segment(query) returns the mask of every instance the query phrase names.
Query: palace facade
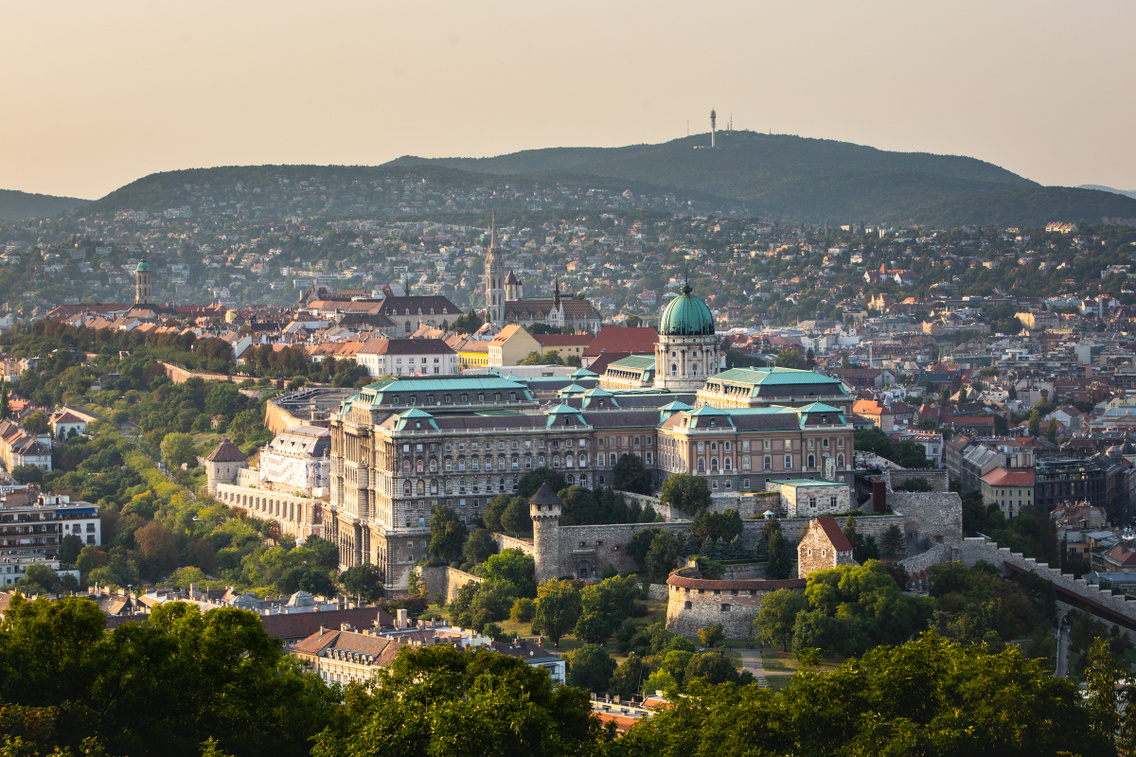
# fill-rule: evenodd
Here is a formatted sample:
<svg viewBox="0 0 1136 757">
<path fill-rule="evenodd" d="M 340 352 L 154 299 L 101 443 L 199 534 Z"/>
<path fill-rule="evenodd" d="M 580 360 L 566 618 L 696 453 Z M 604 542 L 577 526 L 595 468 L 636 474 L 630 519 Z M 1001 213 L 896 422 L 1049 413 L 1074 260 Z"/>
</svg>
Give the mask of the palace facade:
<svg viewBox="0 0 1136 757">
<path fill-rule="evenodd" d="M 613 484 L 613 468 L 624 453 L 639 456 L 659 486 L 670 475 L 685 473 L 706 477 L 714 494 L 765 490 L 769 481 L 799 478 L 852 482 L 853 428 L 842 407 L 849 399 L 841 384 L 816 373 L 786 369 L 740 369 L 718 374 L 716 358 L 699 370 L 714 366 L 712 375 L 729 376 L 730 396 L 749 390 L 747 403 L 721 400 L 720 391 L 654 389 L 611 391 L 601 387 L 594 373 L 580 370 L 554 397 L 538 400 L 526 379 L 496 376 L 453 376 L 391 377 L 363 388 L 332 414 L 330 494 L 322 535 L 338 544 L 342 569 L 369 562 L 382 567 L 389 590 L 406 589 L 408 571 L 427 554 L 430 515 L 435 505 L 452 509 L 464 523 L 472 523 L 496 495 L 512 495 L 525 473 L 544 466 L 563 473 L 568 484 L 594 488 Z M 763 396 L 809 401 L 794 405 L 763 402 Z M 717 345 L 700 345 L 701 361 Z"/>
</svg>

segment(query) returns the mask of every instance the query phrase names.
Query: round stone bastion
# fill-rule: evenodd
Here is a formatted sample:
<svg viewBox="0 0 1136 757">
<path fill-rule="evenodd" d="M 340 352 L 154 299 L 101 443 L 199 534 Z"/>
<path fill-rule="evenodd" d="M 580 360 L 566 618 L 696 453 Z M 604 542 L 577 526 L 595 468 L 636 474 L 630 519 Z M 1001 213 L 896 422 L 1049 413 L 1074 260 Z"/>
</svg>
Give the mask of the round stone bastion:
<svg viewBox="0 0 1136 757">
<path fill-rule="evenodd" d="M 781 589 L 804 591 L 806 579 L 771 580 L 762 578 L 714 580 L 700 578 L 697 568 L 690 567 L 673 572 L 668 578 L 668 600 L 666 626 L 668 631 L 687 636 L 695 636 L 700 629 L 714 623 L 721 623 L 727 639 L 743 640 L 753 638 L 755 621 L 765 593 Z"/>
</svg>

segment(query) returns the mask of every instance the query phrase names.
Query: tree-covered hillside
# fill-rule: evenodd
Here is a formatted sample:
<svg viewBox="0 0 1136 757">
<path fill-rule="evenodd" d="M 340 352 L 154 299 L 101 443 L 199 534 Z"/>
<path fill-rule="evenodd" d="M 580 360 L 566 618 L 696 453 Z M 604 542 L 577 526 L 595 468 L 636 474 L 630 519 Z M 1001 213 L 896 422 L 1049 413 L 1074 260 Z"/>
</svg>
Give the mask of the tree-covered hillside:
<svg viewBox="0 0 1136 757">
<path fill-rule="evenodd" d="M 50 216 L 75 208 L 88 202 L 82 199 L 29 193 L 13 190 L 0 189 L 0 220 L 21 220 L 31 218 Z"/>
<path fill-rule="evenodd" d="M 1136 218 L 1136 202 L 1122 196 L 1072 188 L 1046 188 L 997 166 L 968 157 L 885 151 L 843 142 L 747 132 L 719 133 L 715 150 L 705 149 L 709 135 L 696 135 L 661 144 L 608 148 L 555 148 L 525 151 L 491 158 L 399 159 L 399 165 L 438 164 L 477 172 L 530 176 L 559 173 L 602 176 L 642 182 L 679 193 L 695 191 L 751 204 L 753 213 L 802 222 L 854 222 L 860 220 L 894 223 L 922 221 L 945 225 L 1015 225 L 1057 219 L 1099 222 L 1102 217 Z"/>
</svg>

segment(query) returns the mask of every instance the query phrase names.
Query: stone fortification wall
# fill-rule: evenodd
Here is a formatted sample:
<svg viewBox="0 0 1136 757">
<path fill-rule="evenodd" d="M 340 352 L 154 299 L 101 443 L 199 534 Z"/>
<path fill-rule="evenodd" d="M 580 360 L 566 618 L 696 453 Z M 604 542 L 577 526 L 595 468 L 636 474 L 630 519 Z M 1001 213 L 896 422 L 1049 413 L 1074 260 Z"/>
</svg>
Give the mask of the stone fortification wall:
<svg viewBox="0 0 1136 757">
<path fill-rule="evenodd" d="M 1084 598 L 1105 606 L 1131 619 L 1136 622 L 1136 602 L 1130 602 L 1123 597 L 1113 595 L 1110 590 L 1102 590 L 1097 586 L 1090 585 L 1072 575 L 1039 563 L 1033 558 L 1026 558 L 1022 554 L 1011 552 L 1010 548 L 1000 547 L 986 536 L 964 538 L 957 549 L 958 559 L 970 567 L 983 560 L 1004 570 L 1007 564 L 1032 573 Z"/>
<path fill-rule="evenodd" d="M 179 384 L 184 383 L 191 378 L 199 378 L 206 382 L 215 381 L 223 381 L 230 382 L 233 380 L 231 376 L 219 373 L 197 372 L 191 371 L 183 367 L 169 363 L 163 362 L 161 364 L 165 370 L 166 376 L 170 379 L 172 383 Z"/>
<path fill-rule="evenodd" d="M 914 526 L 907 531 L 915 530 L 919 539 L 925 538 L 935 543 L 958 544 L 962 537 L 962 501 L 960 495 L 954 492 L 937 492 L 921 493 L 891 492 L 887 494 L 889 505 L 895 513 L 901 514 L 905 522 Z M 902 529 L 905 523 L 900 523 Z"/>
<path fill-rule="evenodd" d="M 743 519 L 758 519 L 763 517 L 763 513 L 768 510 L 781 515 L 779 494 L 772 492 L 744 492 L 733 494 L 713 494 L 707 510 L 713 513 L 722 513 L 730 509 L 737 510 Z M 621 491 L 627 503 L 638 502 L 641 508 L 645 508 L 648 504 L 667 522 L 691 521 L 692 516 L 662 501 L 656 497 Z"/>
<path fill-rule="evenodd" d="M 683 569 L 672 574 L 667 583 L 669 588 L 666 627 L 671 632 L 689 636 L 695 635 L 702 628 L 713 623 L 721 623 L 727 639 L 748 639 L 753 637 L 753 623 L 760 609 L 762 600 L 767 593 L 779 589 L 803 590 L 807 582 L 802 579 L 776 580 L 728 580 L 714 581 L 697 578 L 697 570 Z"/>
<path fill-rule="evenodd" d="M 767 563 L 761 562 L 746 562 L 748 563 L 726 564 L 722 580 L 752 580 L 761 579 L 763 580 L 767 578 Z"/>
<path fill-rule="evenodd" d="M 518 549 L 529 555 L 535 555 L 535 548 L 533 542 L 528 540 L 517 538 L 500 533 L 494 531 L 493 535 L 499 551 L 503 551 L 507 549 Z"/>
<path fill-rule="evenodd" d="M 949 477 L 946 469 L 914 469 L 894 470 L 890 472 L 891 481 L 893 489 L 897 489 L 902 484 L 911 478 L 925 478 L 933 488 L 933 492 L 949 492 Z M 889 503 L 891 498 L 891 493 L 889 493 Z"/>
<path fill-rule="evenodd" d="M 945 544 L 934 544 L 929 550 L 902 560 L 899 563 L 910 576 L 928 569 L 934 565 L 951 561 L 956 557 L 957 547 Z"/>
<path fill-rule="evenodd" d="M 625 549 L 635 533 L 646 528 L 661 528 L 677 533 L 687 530 L 690 526 L 689 522 L 682 523 L 616 524 L 573 526 L 561 526 L 557 528 L 558 560 L 556 569 L 545 574 L 557 576 L 573 575 L 583 579 L 598 578 L 606 567 L 612 566 L 621 573 L 635 572 L 638 568 Z M 538 567 L 538 576 L 543 571 Z"/>
<path fill-rule="evenodd" d="M 481 583 L 484 579 L 448 566 L 419 566 L 414 569 L 418 574 L 425 587 L 427 596 L 433 601 L 439 597 L 444 597 L 446 603 L 452 602 L 456 597 L 461 587 L 469 583 Z"/>
<path fill-rule="evenodd" d="M 537 555 L 538 563 L 552 558 L 556 566 L 546 566 L 545 572 L 538 566 L 538 575 L 547 575 L 556 577 L 572 575 L 588 579 L 600 576 L 606 567 L 611 566 L 621 573 L 636 572 L 637 566 L 627 553 L 626 548 L 634 534 L 646 528 L 664 528 L 677 534 L 687 531 L 692 523 L 688 521 L 666 523 L 559 526 L 556 530 L 559 547 L 556 556 Z M 891 525 L 904 529 L 905 515 L 856 516 L 857 532 L 863 535 L 873 535 L 878 543 Z M 742 545 L 748 549 L 753 549 L 761 538 L 766 524 L 765 520 L 747 520 L 743 522 Z M 809 522 L 808 517 L 780 520 L 782 532 L 789 541 L 798 542 Z"/>
</svg>

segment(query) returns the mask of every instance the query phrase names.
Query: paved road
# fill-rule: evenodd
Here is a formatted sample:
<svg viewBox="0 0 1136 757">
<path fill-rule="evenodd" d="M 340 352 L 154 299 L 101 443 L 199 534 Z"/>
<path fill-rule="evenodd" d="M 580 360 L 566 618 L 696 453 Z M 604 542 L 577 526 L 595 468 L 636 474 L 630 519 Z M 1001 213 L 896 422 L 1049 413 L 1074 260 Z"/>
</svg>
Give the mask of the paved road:
<svg viewBox="0 0 1136 757">
<path fill-rule="evenodd" d="M 1059 678 L 1064 678 L 1068 676 L 1069 668 L 1070 634 L 1069 630 L 1063 623 L 1059 626 L 1057 644 L 1057 660 L 1055 676 Z"/>
</svg>

